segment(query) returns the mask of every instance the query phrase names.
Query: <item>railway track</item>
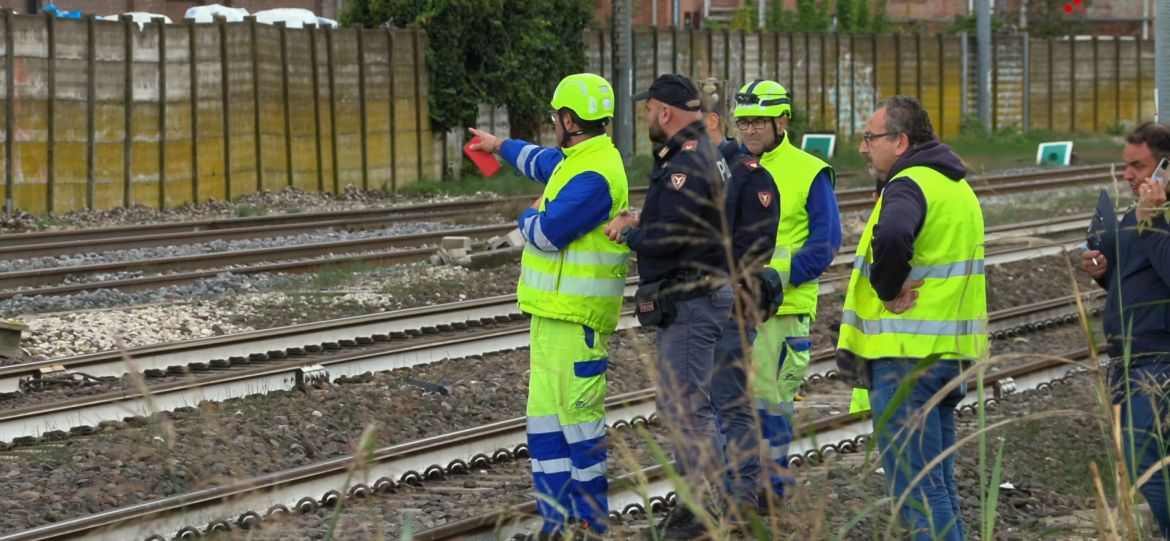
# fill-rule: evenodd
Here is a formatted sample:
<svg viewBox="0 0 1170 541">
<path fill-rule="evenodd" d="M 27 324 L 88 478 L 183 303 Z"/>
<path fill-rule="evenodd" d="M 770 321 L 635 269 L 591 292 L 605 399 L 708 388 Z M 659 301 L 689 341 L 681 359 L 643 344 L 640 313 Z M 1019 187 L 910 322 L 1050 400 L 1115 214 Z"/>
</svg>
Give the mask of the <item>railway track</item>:
<svg viewBox="0 0 1170 541">
<path fill-rule="evenodd" d="M 364 337 L 406 338 L 411 332 L 419 336 L 459 330 L 488 323 L 502 323 L 522 315 L 515 305 L 515 295 L 504 296 L 323 321 L 231 335 L 128 348 L 125 352 L 140 373 L 162 373 L 205 372 L 211 369 L 211 359 L 242 366 L 254 356 L 277 357 L 280 352 L 331 343 L 338 345 Z M 1037 221 L 987 228 L 989 242 L 1007 242 L 1006 246 L 987 249 L 986 264 L 993 265 L 1054 254 L 1077 245 L 1080 237 L 1070 237 L 1054 243 L 1030 246 L 1014 239 L 1019 236 L 1058 235 L 1081 229 L 1088 216 L 1073 216 L 1065 219 Z M 40 378 L 68 376 L 67 371 L 100 378 L 121 377 L 127 368 L 121 351 L 106 351 L 92 354 L 0 367 L 0 393 L 18 392 L 28 383 Z M 848 269 L 856 260 L 852 248 L 847 248 L 834 260 L 834 268 L 821 279 L 821 294 L 843 289 L 848 279 Z M 636 276 L 627 280 L 625 297 L 632 297 L 637 283 Z"/>
<path fill-rule="evenodd" d="M 89 388 L 83 396 L 0 410 L 0 441 L 10 446 L 30 445 L 41 441 L 88 435 L 106 422 L 153 416 L 159 412 L 180 410 L 207 400 L 217 402 L 259 393 L 286 391 L 323 380 L 337 382 L 369 373 L 399 369 L 451 359 L 527 347 L 529 331 L 525 315 L 515 310 L 514 296 L 504 296 L 463 303 L 299 325 L 235 335 L 132 348 L 124 353 L 114 351 L 0 368 L 0 387 L 11 401 L 52 388 L 81 388 L 106 385 L 110 390 L 94 395 Z M 989 334 L 1002 338 L 1075 319 L 1075 299 L 1067 297 L 989 314 Z M 814 379 L 835 376 L 832 350 L 814 354 L 808 377 Z M 640 326 L 631 310 L 621 317 L 618 330 Z M 1098 312 L 1104 297 L 1098 292 L 1084 297 L 1087 307 Z M 625 293 L 631 296 L 636 285 L 631 281 Z M 454 315 L 466 318 L 462 323 L 451 323 Z"/>
<path fill-rule="evenodd" d="M 0 300 L 24 296 L 63 296 L 104 289 L 116 289 L 122 292 L 142 291 L 177 285 L 185 285 L 216 276 L 226 271 L 235 274 L 286 273 L 293 274 L 314 272 L 323 268 L 350 265 L 376 266 L 406 264 L 428 259 L 433 252 L 431 248 L 406 248 L 423 244 L 435 244 L 448 235 L 469 236 L 478 241 L 507 233 L 513 229 L 512 224 L 394 237 L 198 255 L 164 259 L 0 273 Z M 1058 218 L 988 227 L 986 231 L 988 243 L 1005 241 L 1013 237 L 1030 237 L 1051 235 L 1085 229 L 1092 214 L 1082 214 Z M 153 273 L 163 273 L 128 279 L 66 284 L 77 277 L 135 270 Z M 215 270 L 186 270 L 191 268 L 224 267 L 262 262 L 258 265 Z M 856 246 L 843 248 L 839 261 L 852 262 L 850 255 Z M 292 259 L 317 258 L 275 263 L 262 263 L 276 259 Z M 323 254 L 345 254 L 354 252 L 358 254 L 319 257 Z"/>
<path fill-rule="evenodd" d="M 533 199 L 527 195 L 489 199 L 474 199 L 398 206 L 390 208 L 362 209 L 333 212 L 304 213 L 238 218 L 108 227 L 97 229 L 77 229 L 0 235 L 0 260 L 51 256 L 209 242 L 215 240 L 238 240 L 277 237 L 327 230 L 342 230 L 351 231 L 381 228 L 394 223 L 456 217 L 522 202 L 527 203 Z M 1085 176 L 1101 179 L 1109 173 L 1108 165 L 1067 168 L 1010 175 L 992 175 L 970 179 L 971 185 L 987 187 L 1063 177 L 1074 183 L 1082 181 Z M 838 190 L 838 199 L 860 204 L 869 199 L 869 188 Z M 646 187 L 635 187 L 630 189 L 632 199 L 640 201 L 645 195 Z"/>
<path fill-rule="evenodd" d="M 219 240 L 225 241 L 277 237 L 333 230 L 353 231 L 379 229 L 394 223 L 455 217 L 529 200 L 530 196 L 422 204 L 384 209 L 368 209 L 331 213 L 314 213 L 115 227 L 98 229 L 53 231 L 5 235 L 0 236 L 0 260 L 23 259 L 204 243 Z M 1091 166 L 1056 170 L 972 178 L 971 183 L 980 195 L 1047 189 L 1099 183 L 1108 179 L 1109 166 Z M 402 242 L 356 242 L 308 245 L 300 249 L 301 257 L 436 244 L 443 236 L 456 235 L 484 238 L 510 231 L 512 227 L 505 225 L 467 232 L 449 231 L 401 237 Z M 182 268 L 237 265 L 272 260 L 273 252 L 256 251 L 261 260 L 252 255 L 212 254 L 197 257 L 147 261 L 119 267 L 85 269 L 76 267 L 77 274 L 150 267 L 156 273 Z M 841 212 L 861 210 L 873 206 L 870 188 L 841 190 L 837 192 Z M 632 203 L 637 204 L 645 194 L 645 188 L 632 188 Z M 24 273 L 6 273 L 0 277 L 15 280 L 35 278 Z M 412 261 L 426 260 L 429 255 L 421 252 L 409 256 Z M 53 278 L 45 278 L 32 287 L 50 284 Z M 359 244 L 353 249 L 348 249 L 342 244 Z M 0 289 L 17 286 L 0 285 Z"/>
<path fill-rule="evenodd" d="M 77 539 L 132 541 L 162 541 L 170 539 L 197 539 L 205 534 L 255 528 L 269 519 L 384 496 L 407 485 L 422 486 L 479 468 L 527 457 L 525 418 L 516 419 L 379 449 L 359 466 L 349 458 L 340 458 L 244 480 L 229 485 L 207 489 L 65 521 L 0 537 L 0 541 L 19 541 Z M 828 452 L 849 453 L 861 449 L 870 431 L 870 420 L 844 414 L 828 416 L 798 427 L 790 451 L 790 461 L 795 468 Z M 1058 360 L 1036 361 L 982 377 L 989 403 L 1010 394 L 1043 387 L 1088 367 L 1089 352 L 1085 350 Z M 625 475 L 610 484 L 610 514 L 616 517 L 649 513 L 674 503 L 673 488 L 660 465 Z M 485 535 L 497 531 L 504 536 L 529 527 L 538 520 L 533 500 L 505 511 L 489 512 L 416 533 L 413 541 L 435 541 Z M 607 425 L 612 428 L 656 422 L 653 388 L 607 399 Z M 978 399 L 971 390 L 962 406 L 967 412 L 976 407 Z"/>
</svg>

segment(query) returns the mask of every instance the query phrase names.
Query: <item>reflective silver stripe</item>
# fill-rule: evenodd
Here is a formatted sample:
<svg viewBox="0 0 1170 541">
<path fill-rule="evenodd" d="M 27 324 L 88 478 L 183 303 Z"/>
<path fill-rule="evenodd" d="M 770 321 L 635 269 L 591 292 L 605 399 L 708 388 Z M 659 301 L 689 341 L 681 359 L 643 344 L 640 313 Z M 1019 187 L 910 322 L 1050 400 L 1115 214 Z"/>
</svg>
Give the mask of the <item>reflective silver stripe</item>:
<svg viewBox="0 0 1170 541">
<path fill-rule="evenodd" d="M 535 247 L 525 245 L 525 252 L 549 261 L 556 262 L 560 260 L 560 253 L 563 253 L 565 262 L 579 265 L 616 266 L 624 266 L 629 264 L 629 252 L 617 253 L 590 251 L 563 250 L 559 251 L 543 251 Z"/>
<path fill-rule="evenodd" d="M 591 251 L 586 251 L 566 250 L 565 262 L 569 263 L 581 265 L 614 266 L 623 266 L 628 265 L 630 256 L 628 252 L 622 253 L 618 253 Z"/>
<path fill-rule="evenodd" d="M 558 415 L 551 415 L 547 416 L 531 416 L 527 417 L 526 429 L 526 433 L 531 434 L 535 434 L 559 432 L 562 430 Z"/>
<path fill-rule="evenodd" d="M 582 278 L 562 276 L 559 292 L 574 295 L 596 297 L 611 297 L 623 295 L 626 280 L 620 278 L 603 279 L 599 278 Z M 521 276 L 526 286 L 536 289 L 549 292 L 558 292 L 555 275 L 541 272 L 527 267 L 523 267 Z"/>
<path fill-rule="evenodd" d="M 540 249 L 547 252 L 551 252 L 558 251 L 557 247 L 550 242 L 543 232 L 541 222 L 538 218 L 532 226 L 533 243 Z"/>
<path fill-rule="evenodd" d="M 569 458 L 541 460 L 531 459 L 532 469 L 534 473 L 546 473 L 550 474 L 570 472 L 572 468 L 571 459 Z"/>
<path fill-rule="evenodd" d="M 769 403 L 766 399 L 758 397 L 754 397 L 756 410 L 763 411 L 772 416 L 780 416 L 783 412 L 782 405 L 778 403 Z"/>
<path fill-rule="evenodd" d="M 564 426 L 563 431 L 566 439 L 569 444 L 573 444 L 605 436 L 605 430 L 604 419 L 600 419 L 596 421 L 580 423 Z"/>
<path fill-rule="evenodd" d="M 770 448 L 771 458 L 774 460 L 779 460 L 786 457 L 788 453 L 789 444 L 785 444 L 778 446 L 773 446 Z"/>
<path fill-rule="evenodd" d="M 946 264 L 922 266 L 913 266 L 907 280 L 918 280 L 927 278 L 940 279 L 971 275 L 983 275 L 985 270 L 984 260 L 978 259 L 954 262 Z M 860 270 L 861 276 L 869 278 L 871 273 L 870 264 L 862 255 L 855 257 L 854 269 Z"/>
<path fill-rule="evenodd" d="M 579 469 L 575 467 L 571 469 L 571 479 L 581 482 L 585 482 L 590 481 L 599 477 L 604 477 L 607 472 L 607 461 L 602 461 L 602 462 L 586 468 Z"/>
<path fill-rule="evenodd" d="M 561 255 L 561 251 L 544 251 L 530 243 L 525 245 L 524 250 L 525 253 L 553 262 L 559 262 Z"/>
<path fill-rule="evenodd" d="M 521 172 L 531 177 L 530 171 L 531 169 L 528 165 L 528 161 L 533 151 L 542 148 L 538 146 L 529 144 L 523 147 L 518 156 L 517 163 Z"/>
<path fill-rule="evenodd" d="M 850 325 L 858 329 L 865 335 L 892 334 L 906 334 L 936 336 L 956 336 L 980 334 L 986 331 L 986 319 L 948 321 L 942 320 L 929 320 L 885 318 L 877 320 L 866 320 L 859 317 L 854 310 L 845 310 L 842 315 L 842 325 Z"/>
</svg>

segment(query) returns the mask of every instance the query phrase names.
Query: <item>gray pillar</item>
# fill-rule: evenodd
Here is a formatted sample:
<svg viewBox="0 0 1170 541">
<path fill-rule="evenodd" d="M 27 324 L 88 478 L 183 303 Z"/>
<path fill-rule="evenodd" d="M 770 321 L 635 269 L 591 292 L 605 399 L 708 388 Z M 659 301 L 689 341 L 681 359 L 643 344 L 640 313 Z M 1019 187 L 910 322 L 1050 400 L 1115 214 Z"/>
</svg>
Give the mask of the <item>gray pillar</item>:
<svg viewBox="0 0 1170 541">
<path fill-rule="evenodd" d="M 614 128 L 615 144 L 627 167 L 632 163 L 632 104 L 629 99 L 631 95 L 632 59 L 631 43 L 632 41 L 630 0 L 615 0 L 613 5 L 614 39 L 615 46 L 613 83 L 615 87 L 615 123 Z"/>
<path fill-rule="evenodd" d="M 1170 0 L 1157 0 L 1155 12 L 1155 45 L 1156 49 L 1155 72 L 1155 77 L 1157 89 L 1158 122 L 1170 123 L 1170 66 L 1166 66 L 1170 61 Z"/>
<path fill-rule="evenodd" d="M 977 106 L 978 118 L 985 126 L 985 130 L 991 129 L 990 91 L 991 59 L 990 0 L 977 0 L 977 35 L 978 49 L 977 72 Z"/>
<path fill-rule="evenodd" d="M 672 10 L 673 25 L 676 29 L 681 26 L 681 0 L 672 0 L 673 5 Z"/>
</svg>

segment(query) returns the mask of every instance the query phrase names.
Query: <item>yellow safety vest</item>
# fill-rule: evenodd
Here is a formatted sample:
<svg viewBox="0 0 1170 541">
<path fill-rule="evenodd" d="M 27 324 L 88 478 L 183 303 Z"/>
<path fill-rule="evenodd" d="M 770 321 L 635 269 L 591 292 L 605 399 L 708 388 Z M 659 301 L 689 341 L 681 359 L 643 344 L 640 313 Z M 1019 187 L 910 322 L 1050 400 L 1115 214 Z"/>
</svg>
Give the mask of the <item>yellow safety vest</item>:
<svg viewBox="0 0 1170 541">
<path fill-rule="evenodd" d="M 554 252 L 542 251 L 531 243 L 525 244 L 517 293 L 519 309 L 531 315 L 579 323 L 602 333 L 614 333 L 620 316 L 629 261 L 629 247 L 611 241 L 604 231 L 607 221 L 569 244 L 565 249 Z M 560 190 L 576 175 L 591 171 L 602 175 L 607 181 L 612 201 L 609 220 L 617 216 L 620 210 L 628 208 L 628 185 L 622 158 L 607 135 L 599 135 L 564 150 L 565 157 L 553 172 L 546 186 L 539 210 L 543 212 L 548 202 L 555 200 Z"/>
<path fill-rule="evenodd" d="M 831 181 L 835 186 L 835 173 L 831 166 L 818 158 L 795 147 L 790 141 L 791 137 L 786 132 L 780 145 L 775 149 L 764 154 L 759 161 L 772 175 L 779 191 L 781 207 L 776 249 L 768 266 L 778 271 L 784 284 L 784 300 L 776 314 L 806 314 L 815 319 L 819 289 L 819 278 L 808 281 L 795 288 L 790 286 L 790 278 L 792 254 L 798 251 L 807 241 L 810 235 L 808 214 L 806 205 L 813 181 L 821 171 L 827 170 Z"/>
<path fill-rule="evenodd" d="M 844 305 L 838 348 L 867 359 L 890 357 L 918 359 L 941 353 L 943 359 L 977 359 L 987 352 L 987 312 L 984 267 L 984 225 L 981 206 L 966 180 L 953 181 L 934 170 L 920 166 L 907 169 L 899 175 L 918 184 L 927 202 L 926 221 L 915 243 L 909 281 L 924 279 L 915 307 L 899 315 L 887 311 L 870 283 L 870 266 L 873 261 L 871 243 L 874 227 L 880 215 L 882 200 L 878 201 L 861 239 Z"/>
</svg>

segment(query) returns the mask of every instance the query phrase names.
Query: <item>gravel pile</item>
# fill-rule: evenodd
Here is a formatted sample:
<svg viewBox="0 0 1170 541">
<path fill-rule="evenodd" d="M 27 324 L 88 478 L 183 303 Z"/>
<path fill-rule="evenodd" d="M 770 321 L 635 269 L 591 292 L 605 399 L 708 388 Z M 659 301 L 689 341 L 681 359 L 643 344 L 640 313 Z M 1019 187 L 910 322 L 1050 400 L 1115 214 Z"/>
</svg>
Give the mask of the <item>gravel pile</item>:
<svg viewBox="0 0 1170 541">
<path fill-rule="evenodd" d="M 27 322 L 31 329 L 24 334 L 23 347 L 35 361 L 113 349 L 117 338 L 127 346 L 160 343 L 358 315 L 433 305 L 514 293 L 519 271 L 516 266 L 484 270 L 469 270 L 462 267 L 418 265 L 389 268 L 347 276 L 319 290 L 320 276 L 257 275 L 238 276 L 228 273 L 187 286 L 170 286 L 159 290 L 128 293 L 106 290 L 66 297 L 18 297 L 0 302 L 0 314 Z M 97 310 L 106 306 L 134 306 L 116 310 Z"/>
<path fill-rule="evenodd" d="M 234 202 L 212 200 L 200 205 L 187 205 L 160 211 L 146 205 L 136 205 L 100 211 L 72 211 L 46 218 L 19 211 L 12 215 L 0 214 L 0 231 L 7 233 L 104 227 L 153 223 L 189 221 L 275 214 L 340 211 L 414 204 L 495 197 L 490 193 L 478 193 L 472 196 L 451 197 L 443 195 L 405 195 L 391 194 L 378 190 L 365 190 L 349 185 L 339 195 L 323 192 L 306 192 L 297 188 L 288 187 L 279 192 L 262 191 L 242 196 Z"/>
<path fill-rule="evenodd" d="M 104 264 L 123 263 L 216 253 L 236 252 L 262 249 L 402 236 L 452 230 L 464 229 L 469 226 L 437 222 L 411 222 L 394 224 L 384 229 L 351 231 L 321 231 L 293 236 L 226 241 L 218 240 L 206 243 L 149 248 L 140 248 L 116 251 L 0 261 L 0 272 L 25 271 L 52 268 L 62 268 Z"/>
<path fill-rule="evenodd" d="M 226 271 L 213 277 L 199 280 L 189 285 L 168 286 L 154 290 L 130 292 L 125 293 L 114 289 L 101 289 L 68 296 L 28 296 L 20 294 L 0 302 L 0 316 L 28 321 L 36 319 L 30 315 L 58 312 L 70 312 L 80 310 L 104 310 L 117 307 L 183 302 L 195 299 L 221 298 L 284 287 L 298 279 L 292 276 L 264 273 L 260 274 L 238 275 Z"/>
<path fill-rule="evenodd" d="M 22 344 L 34 361 L 117 349 L 120 345 L 124 347 L 171 342 L 245 332 L 253 329 L 246 326 L 239 326 L 221 319 L 219 314 L 210 306 L 172 305 L 167 307 L 153 306 L 131 311 L 80 311 L 28 320 L 29 330 Z"/>
</svg>

